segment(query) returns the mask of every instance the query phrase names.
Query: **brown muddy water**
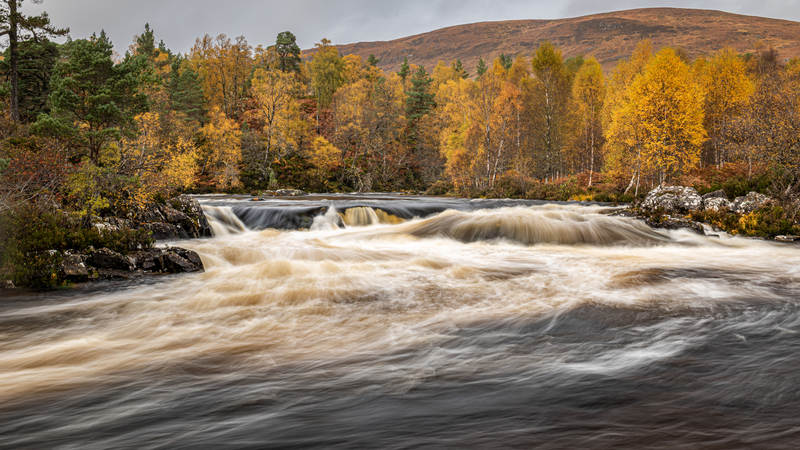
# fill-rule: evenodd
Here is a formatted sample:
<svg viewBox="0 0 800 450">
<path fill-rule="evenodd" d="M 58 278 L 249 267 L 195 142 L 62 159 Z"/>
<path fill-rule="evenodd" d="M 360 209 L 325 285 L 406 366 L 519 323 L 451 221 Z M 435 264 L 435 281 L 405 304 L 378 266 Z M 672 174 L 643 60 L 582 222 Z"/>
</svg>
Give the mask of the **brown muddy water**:
<svg viewBox="0 0 800 450">
<path fill-rule="evenodd" d="M 602 448 L 669 449 L 796 448 L 800 439 L 800 250 L 798 246 L 728 237 L 702 237 L 687 231 L 656 231 L 633 219 L 604 215 L 605 205 L 375 196 L 313 197 L 255 202 L 235 197 L 199 197 L 215 231 L 215 238 L 180 242 L 201 255 L 207 272 L 120 283 L 96 284 L 63 291 L 3 293 L 0 302 L 0 448 L 126 449 L 389 448 Z"/>
</svg>

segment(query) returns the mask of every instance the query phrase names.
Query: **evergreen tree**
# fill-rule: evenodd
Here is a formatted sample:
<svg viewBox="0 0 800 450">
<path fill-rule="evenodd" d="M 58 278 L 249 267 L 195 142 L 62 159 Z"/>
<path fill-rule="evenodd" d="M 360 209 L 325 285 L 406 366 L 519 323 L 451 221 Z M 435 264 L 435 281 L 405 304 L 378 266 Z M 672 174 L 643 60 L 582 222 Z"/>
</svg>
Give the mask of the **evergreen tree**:
<svg viewBox="0 0 800 450">
<path fill-rule="evenodd" d="M 187 119 L 202 123 L 206 121 L 206 117 L 205 100 L 199 75 L 192 70 L 187 60 L 180 55 L 173 59 L 168 81 L 166 87 L 170 98 L 172 109 L 184 113 Z"/>
<path fill-rule="evenodd" d="M 376 58 L 374 54 L 370 54 L 367 60 L 367 62 L 370 66 L 375 67 L 377 67 L 377 65 L 381 60 L 377 58 Z"/>
<path fill-rule="evenodd" d="M 435 107 L 434 95 L 428 92 L 432 81 L 424 67 L 420 67 L 413 75 L 411 79 L 411 90 L 407 92 L 406 107 L 406 116 L 408 123 L 408 139 L 412 148 L 416 146 L 418 127 L 419 121 Z"/>
<path fill-rule="evenodd" d="M 501 64 L 505 70 L 509 70 L 513 64 L 513 58 L 510 56 L 505 56 L 507 55 L 501 53 L 499 57 L 499 58 Z"/>
<path fill-rule="evenodd" d="M 292 72 L 299 72 L 301 59 L 300 56 L 301 51 L 297 44 L 295 35 L 287 30 L 283 32 L 279 33 L 276 39 L 275 49 L 279 57 L 278 64 L 279 69 L 285 73 Z"/>
<path fill-rule="evenodd" d="M 478 77 L 480 77 L 486 73 L 487 69 L 485 62 L 481 56 L 477 65 L 476 70 Z"/>
<path fill-rule="evenodd" d="M 464 70 L 463 65 L 460 59 L 458 59 L 453 62 L 451 66 L 454 72 L 463 79 L 464 79 L 468 78 L 469 74 L 469 73 Z"/>
<path fill-rule="evenodd" d="M 47 115 L 41 115 L 33 129 L 41 134 L 61 136 L 70 140 L 74 149 L 84 150 L 94 163 L 98 163 L 100 150 L 112 139 L 117 139 L 133 130 L 135 116 L 148 110 L 147 96 L 139 90 L 146 65 L 143 59 L 128 55 L 121 63 L 115 64 L 112 58 L 113 48 L 105 33 L 101 32 L 100 36 L 92 35 L 91 39 L 75 41 L 69 59 L 56 65 L 51 81 L 52 92 L 48 100 L 53 110 Z"/>
<path fill-rule="evenodd" d="M 401 65 L 399 73 L 398 71 L 397 73 L 403 81 L 404 83 L 410 71 L 410 68 L 409 63 L 407 57 L 404 57 L 404 61 Z"/>
<path fill-rule="evenodd" d="M 153 54 L 156 48 L 155 44 L 154 33 L 150 28 L 148 22 L 145 26 L 145 31 L 140 35 L 136 37 L 136 53 L 149 57 Z"/>
<path fill-rule="evenodd" d="M 20 112 L 20 118 L 25 122 L 34 122 L 39 114 L 48 112 L 47 99 L 50 93 L 50 79 L 59 56 L 58 45 L 46 39 L 41 39 L 40 41 L 30 40 L 19 42 L 18 89 L 18 104 Z M 3 58 L 0 62 L 0 70 L 10 82 L 10 67 L 9 48 L 3 53 Z M 10 84 L 4 88 L 4 97 L 10 94 Z"/>
<path fill-rule="evenodd" d="M 10 104 L 10 110 L 11 118 L 16 121 L 20 121 L 19 102 L 19 85 L 18 81 L 19 73 L 19 40 L 31 38 L 37 41 L 45 37 L 61 36 L 68 33 L 70 29 L 56 29 L 50 23 L 49 16 L 45 13 L 35 16 L 25 16 L 17 10 L 21 5 L 23 0 L 0 0 L 0 36 L 8 36 L 9 42 L 9 52 Z"/>
</svg>

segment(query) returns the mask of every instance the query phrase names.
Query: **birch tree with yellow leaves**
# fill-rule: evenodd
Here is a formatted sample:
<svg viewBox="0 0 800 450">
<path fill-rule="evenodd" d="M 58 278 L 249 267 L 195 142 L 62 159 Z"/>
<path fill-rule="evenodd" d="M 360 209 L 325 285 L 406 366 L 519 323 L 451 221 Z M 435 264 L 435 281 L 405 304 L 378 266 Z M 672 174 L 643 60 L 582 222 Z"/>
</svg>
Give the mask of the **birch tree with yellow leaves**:
<svg viewBox="0 0 800 450">
<path fill-rule="evenodd" d="M 295 149 L 297 145 L 297 137 L 293 133 L 295 121 L 299 120 L 296 102 L 294 94 L 297 90 L 296 78 L 294 72 L 284 72 L 276 68 L 271 70 L 257 69 L 253 77 L 251 92 L 254 105 L 253 116 L 262 127 L 260 133 L 263 146 L 263 154 L 259 161 L 262 174 L 268 178 L 273 160 Z"/>
<path fill-rule="evenodd" d="M 632 123 L 639 128 L 643 167 L 654 176 L 654 181 L 663 184 L 696 167 L 699 161 L 701 148 L 707 137 L 704 126 L 703 93 L 698 83 L 692 78 L 689 67 L 672 48 L 664 48 L 658 52 L 642 74 L 633 81 L 629 98 Z"/>
</svg>

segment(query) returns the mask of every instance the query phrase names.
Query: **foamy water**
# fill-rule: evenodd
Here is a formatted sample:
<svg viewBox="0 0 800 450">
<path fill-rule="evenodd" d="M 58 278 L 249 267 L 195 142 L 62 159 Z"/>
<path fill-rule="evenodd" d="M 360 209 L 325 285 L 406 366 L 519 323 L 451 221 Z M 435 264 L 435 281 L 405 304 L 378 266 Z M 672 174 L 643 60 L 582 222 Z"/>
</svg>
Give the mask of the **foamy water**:
<svg viewBox="0 0 800 450">
<path fill-rule="evenodd" d="M 724 237 L 702 237 L 687 231 L 655 231 L 632 219 L 604 216 L 599 207 L 548 205 L 450 210 L 425 218 L 404 218 L 375 206 L 341 207 L 332 202 L 301 230 L 252 229 L 246 221 L 263 221 L 265 211 L 206 205 L 216 238 L 181 242 L 201 255 L 206 272 L 90 291 L 47 293 L 13 298 L 0 312 L 0 446 L 86 448 L 247 448 L 316 447 L 320 448 L 515 447 L 570 448 L 579 444 L 593 447 L 670 448 L 784 448 L 800 434 L 797 352 L 800 348 L 800 253 L 796 246 Z"/>
</svg>

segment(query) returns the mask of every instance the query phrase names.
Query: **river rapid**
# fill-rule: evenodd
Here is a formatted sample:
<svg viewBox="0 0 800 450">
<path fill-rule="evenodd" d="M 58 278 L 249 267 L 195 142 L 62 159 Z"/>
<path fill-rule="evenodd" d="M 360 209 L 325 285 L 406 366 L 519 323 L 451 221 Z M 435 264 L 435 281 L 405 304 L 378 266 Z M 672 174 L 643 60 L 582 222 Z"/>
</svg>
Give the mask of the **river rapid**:
<svg viewBox="0 0 800 450">
<path fill-rule="evenodd" d="M 722 236 L 705 237 L 686 230 L 653 230 L 635 219 L 607 215 L 609 205 L 345 195 L 251 202 L 237 197 L 199 196 L 216 237 L 178 243 L 200 254 L 206 273 L 148 278 L 144 281 L 91 284 L 63 291 L 0 293 L 0 448 L 128 449 L 263 448 L 534 448 L 551 449 L 598 448 L 672 449 L 795 448 L 800 440 L 800 246 Z"/>
</svg>

